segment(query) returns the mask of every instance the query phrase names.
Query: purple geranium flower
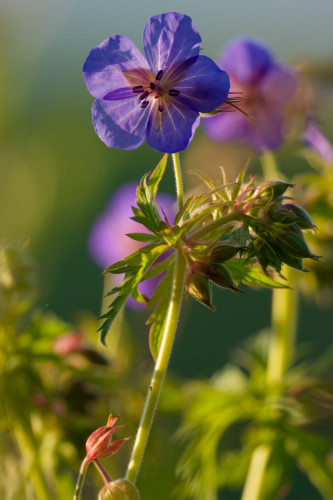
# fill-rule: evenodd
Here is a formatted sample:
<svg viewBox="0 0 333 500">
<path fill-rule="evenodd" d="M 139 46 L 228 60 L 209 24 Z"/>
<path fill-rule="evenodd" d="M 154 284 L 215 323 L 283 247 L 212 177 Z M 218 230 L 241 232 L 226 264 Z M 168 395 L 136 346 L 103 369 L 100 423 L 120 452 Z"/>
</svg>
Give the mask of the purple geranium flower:
<svg viewBox="0 0 333 500">
<path fill-rule="evenodd" d="M 96 99 L 92 109 L 93 124 L 97 133 L 107 146 L 122 149 L 136 149 L 146 140 L 151 147 L 162 152 L 173 153 L 185 149 L 191 140 L 200 120 L 199 113 L 211 112 L 227 99 L 229 88 L 229 77 L 209 58 L 199 54 L 201 39 L 190 17 L 172 12 L 151 17 L 146 24 L 143 34 L 143 43 L 146 59 L 133 42 L 125 36 L 116 35 L 107 39 L 91 51 L 84 65 L 83 72 L 88 90 Z"/>
<path fill-rule="evenodd" d="M 130 206 L 135 206 L 136 192 L 136 183 L 128 183 L 119 188 L 108 203 L 105 212 L 98 217 L 91 231 L 88 244 L 90 253 L 94 260 L 102 269 L 106 268 L 141 248 L 145 243 L 136 241 L 127 236 L 128 233 L 149 232 L 144 226 L 132 220 L 133 213 Z M 158 194 L 156 198 L 157 205 L 162 208 L 170 223 L 173 223 L 175 213 L 173 209 L 174 199 L 170 196 L 166 194 Z M 139 287 L 141 293 L 149 297 L 151 296 L 161 277 L 159 277 L 144 281 Z M 128 305 L 134 308 L 142 308 L 142 304 L 137 302 L 132 299 L 128 299 Z M 121 280 L 121 275 L 112 275 L 114 284 L 117 284 L 116 279 Z"/>
<path fill-rule="evenodd" d="M 266 149 L 274 150 L 282 145 L 284 138 L 285 108 L 291 100 L 295 92 L 297 84 L 296 79 L 291 69 L 283 65 L 275 59 L 269 48 L 260 40 L 248 38 L 238 38 L 230 41 L 221 54 L 219 62 L 220 67 L 227 71 L 230 78 L 231 92 L 240 92 L 239 97 L 246 99 L 238 106 L 246 113 L 254 117 L 254 122 L 250 121 L 245 115 L 239 112 L 222 113 L 211 118 L 204 120 L 204 125 L 208 136 L 215 141 L 241 141 L 250 145 L 260 152 Z M 224 109 L 232 111 L 232 107 Z"/>
</svg>

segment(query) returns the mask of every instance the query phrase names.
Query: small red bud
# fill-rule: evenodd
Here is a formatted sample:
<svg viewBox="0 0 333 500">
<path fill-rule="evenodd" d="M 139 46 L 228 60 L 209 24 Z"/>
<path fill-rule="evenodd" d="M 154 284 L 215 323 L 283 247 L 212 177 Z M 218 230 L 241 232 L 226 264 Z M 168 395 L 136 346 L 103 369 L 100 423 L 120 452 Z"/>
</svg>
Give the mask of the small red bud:
<svg viewBox="0 0 333 500">
<path fill-rule="evenodd" d="M 86 443 L 86 449 L 87 453 L 86 458 L 88 460 L 94 460 L 107 457 L 117 452 L 124 442 L 130 438 L 124 438 L 120 440 L 115 441 L 110 444 L 111 435 L 122 426 L 113 427 L 120 416 L 113 417 L 111 413 L 106 426 L 99 428 L 92 433 L 89 437 Z"/>
</svg>

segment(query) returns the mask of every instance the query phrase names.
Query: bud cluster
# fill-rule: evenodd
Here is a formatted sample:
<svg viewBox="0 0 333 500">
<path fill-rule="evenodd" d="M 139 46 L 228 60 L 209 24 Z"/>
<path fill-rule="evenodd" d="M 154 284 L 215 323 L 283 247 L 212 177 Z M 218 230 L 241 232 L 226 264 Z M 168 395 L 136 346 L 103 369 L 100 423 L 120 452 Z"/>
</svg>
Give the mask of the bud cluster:
<svg viewBox="0 0 333 500">
<path fill-rule="evenodd" d="M 212 285 L 213 283 L 220 287 L 229 289 L 236 292 L 242 292 L 235 285 L 231 272 L 223 263 L 232 258 L 237 254 L 245 250 L 245 248 L 219 242 L 204 249 L 189 251 L 185 254 L 188 262 L 188 266 L 185 281 L 186 290 L 196 299 L 215 312 L 215 307 L 211 304 L 212 296 Z"/>
<path fill-rule="evenodd" d="M 283 195 L 287 189 L 293 185 L 280 181 L 269 181 L 260 185 L 255 192 L 257 199 L 250 208 L 246 221 L 249 231 L 248 258 L 255 257 L 266 274 L 268 266 L 281 273 L 283 263 L 300 271 L 305 271 L 303 259 L 307 258 L 317 260 L 318 256 L 312 254 L 303 236 L 303 230 L 314 230 L 315 226 L 308 213 L 299 205 L 292 203 L 283 203 L 285 199 Z"/>
<path fill-rule="evenodd" d="M 215 312 L 212 302 L 212 284 L 238 292 L 240 291 L 230 270 L 234 273 L 236 256 L 241 266 L 251 266 L 254 258 L 259 264 L 264 272 L 269 277 L 268 268 L 275 270 L 281 275 L 282 265 L 286 264 L 300 271 L 305 271 L 303 262 L 304 258 L 319 259 L 316 255 L 312 254 L 304 238 L 302 230 L 314 230 L 315 226 L 307 212 L 300 206 L 290 201 L 285 196 L 287 189 L 295 186 L 290 183 L 278 180 L 264 182 L 257 186 L 253 177 L 248 183 L 237 183 L 232 190 L 226 187 L 223 196 L 229 197 L 228 205 L 223 205 L 223 212 L 214 219 L 214 227 L 218 227 L 219 216 L 222 223 L 224 217 L 234 213 L 239 227 L 225 225 L 217 234 L 217 241 L 193 241 L 189 238 L 185 241 L 183 252 L 188 264 L 185 283 L 186 289 L 193 297 Z M 233 259 L 232 265 L 228 264 L 229 259 Z M 237 282 L 242 280 L 237 276 Z"/>
</svg>

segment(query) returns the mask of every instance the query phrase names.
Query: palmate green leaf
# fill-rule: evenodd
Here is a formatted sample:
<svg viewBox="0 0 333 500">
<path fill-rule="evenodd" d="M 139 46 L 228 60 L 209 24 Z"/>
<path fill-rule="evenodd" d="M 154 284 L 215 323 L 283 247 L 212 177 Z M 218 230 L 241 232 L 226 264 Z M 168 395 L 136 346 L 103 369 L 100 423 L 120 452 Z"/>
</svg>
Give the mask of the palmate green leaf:
<svg viewBox="0 0 333 500">
<path fill-rule="evenodd" d="M 147 308 L 155 308 L 145 324 L 151 324 L 149 335 L 149 344 L 152 356 L 156 362 L 163 333 L 163 327 L 167 313 L 171 292 L 172 284 L 172 280 L 174 272 L 174 257 L 170 262 L 168 271 L 162 279 L 156 289 L 152 297 L 147 304 Z"/>
<path fill-rule="evenodd" d="M 167 245 L 159 245 L 149 244 L 122 260 L 109 267 L 105 272 L 116 273 L 114 274 L 125 273 L 125 276 L 123 282 L 112 289 L 107 295 L 112 295 L 118 292 L 118 295 L 110 305 L 108 310 L 101 318 L 105 320 L 99 329 L 101 333 L 101 340 L 104 345 L 107 333 L 114 319 L 119 311 L 133 291 L 135 291 L 138 284 L 146 273 L 156 260 L 168 247 Z"/>
<path fill-rule="evenodd" d="M 140 185 L 137 189 L 137 198 L 136 202 L 139 209 L 133 209 L 134 216 L 132 219 L 142 224 L 154 233 L 158 232 L 161 220 L 155 201 L 157 190 L 164 173 L 167 161 L 168 155 L 165 154 L 151 175 L 145 174 L 141 180 Z"/>
<path fill-rule="evenodd" d="M 246 265 L 245 259 L 231 259 L 223 264 L 227 266 L 231 273 L 235 282 L 237 283 L 241 282 L 248 285 L 253 287 L 260 286 L 272 288 L 288 288 L 288 286 L 283 283 L 274 280 L 270 278 L 262 273 L 260 268 L 252 267 Z"/>
<path fill-rule="evenodd" d="M 332 443 L 320 436 L 299 428 L 293 428 L 286 441 L 287 450 L 295 459 L 299 467 L 307 476 L 312 483 L 318 490 L 325 500 L 332 500 L 333 496 L 333 481 L 332 466 L 330 463 L 330 455 L 332 448 Z"/>
</svg>

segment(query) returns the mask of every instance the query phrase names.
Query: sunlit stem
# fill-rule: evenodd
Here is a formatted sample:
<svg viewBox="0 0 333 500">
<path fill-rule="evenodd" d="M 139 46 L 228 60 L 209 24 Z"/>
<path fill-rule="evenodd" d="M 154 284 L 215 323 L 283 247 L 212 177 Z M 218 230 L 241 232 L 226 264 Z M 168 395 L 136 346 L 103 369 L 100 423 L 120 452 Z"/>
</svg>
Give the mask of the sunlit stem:
<svg viewBox="0 0 333 500">
<path fill-rule="evenodd" d="M 127 471 L 126 478 L 131 482 L 135 483 L 140 467 L 156 409 L 167 368 L 172 348 L 176 330 L 181 306 L 183 290 L 183 285 L 185 273 L 185 260 L 180 250 L 177 251 L 172 290 L 169 305 L 163 329 L 163 334 L 156 363 L 147 396 L 139 427 Z"/>
<path fill-rule="evenodd" d="M 283 271 L 289 287 L 288 289 L 273 289 L 272 295 L 271 336 L 268 354 L 267 373 L 267 381 L 268 395 L 272 392 L 283 392 L 282 381 L 293 359 L 294 348 L 297 328 L 298 310 L 298 297 L 297 290 L 293 287 L 295 272 L 286 266 Z M 259 445 L 254 451 L 251 460 L 241 500 L 261 500 L 263 484 L 268 461 L 272 450 L 269 445 Z M 266 180 L 279 179 L 284 178 L 280 173 L 273 154 L 267 151 L 261 157 L 264 176 Z"/>
<path fill-rule="evenodd" d="M 298 296 L 297 289 L 293 286 L 295 283 L 295 273 L 292 269 L 285 267 L 284 272 L 289 288 L 290 289 L 274 289 L 272 297 L 272 335 L 268 355 L 267 378 L 268 385 L 272 385 L 276 386 L 280 383 L 288 369 L 293 358 L 298 319 Z"/>
<path fill-rule="evenodd" d="M 295 272 L 287 266 L 284 266 L 283 272 L 286 278 L 289 289 L 274 289 L 272 293 L 272 318 L 271 323 L 272 333 L 268 355 L 267 378 L 268 384 L 278 386 L 282 380 L 292 361 L 294 350 L 298 318 L 298 295 L 295 286 Z M 274 156 L 272 152 L 266 151 L 261 158 L 263 172 L 266 180 L 279 179 L 283 177 L 280 172 Z"/>
<path fill-rule="evenodd" d="M 175 177 L 176 187 L 178 203 L 179 210 L 183 209 L 184 201 L 183 183 L 182 176 L 179 153 L 173 153 L 172 156 L 174 168 L 174 173 Z"/>
<path fill-rule="evenodd" d="M 131 456 L 127 469 L 126 478 L 135 484 L 145 450 L 164 380 L 172 349 L 181 307 L 185 274 L 186 264 L 185 260 L 180 250 L 177 250 L 176 254 L 173 280 L 169 305 L 163 327 L 163 333 L 157 359 L 149 388 Z M 172 155 L 173 159 L 174 171 L 176 183 L 177 197 L 179 209 L 183 207 L 184 200 L 182 176 L 178 152 Z"/>
<path fill-rule="evenodd" d="M 261 158 L 261 163 L 263 174 L 264 179 L 268 181 L 269 180 L 283 180 L 284 177 L 279 170 L 276 162 L 274 154 L 270 151 L 267 150 L 262 153 Z"/>
<path fill-rule="evenodd" d="M 73 500 L 79 500 L 84 481 L 86 472 L 88 467 L 90 463 L 91 462 L 87 460 L 85 458 L 81 464 L 81 465 L 79 473 L 73 498 Z"/>
<path fill-rule="evenodd" d="M 266 467 L 271 453 L 271 447 L 267 445 L 259 445 L 254 451 L 252 455 L 250 464 L 245 484 L 242 495 L 241 500 L 260 500 L 262 497 L 262 493 L 264 481 Z"/>
<path fill-rule="evenodd" d="M 199 229 L 190 233 L 189 237 L 192 239 L 198 239 L 202 238 L 219 229 L 223 226 L 227 224 L 241 220 L 242 215 L 236 212 L 234 212 L 219 218 L 210 223 L 205 225 Z"/>
</svg>

